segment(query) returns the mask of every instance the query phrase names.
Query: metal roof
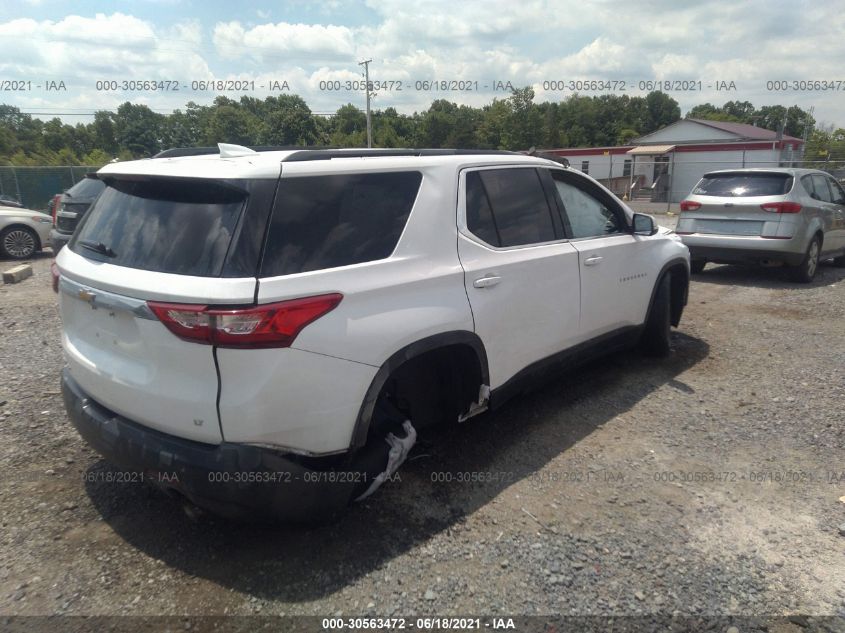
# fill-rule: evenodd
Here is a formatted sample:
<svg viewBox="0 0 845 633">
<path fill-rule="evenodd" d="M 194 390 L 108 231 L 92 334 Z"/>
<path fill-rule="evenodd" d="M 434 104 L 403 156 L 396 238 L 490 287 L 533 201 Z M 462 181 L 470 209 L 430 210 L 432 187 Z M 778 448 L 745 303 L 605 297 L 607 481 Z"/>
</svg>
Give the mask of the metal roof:
<svg viewBox="0 0 845 633">
<path fill-rule="evenodd" d="M 631 155 L 660 155 L 668 153 L 672 151 L 676 148 L 676 145 L 644 145 L 635 147 L 627 151 L 626 154 Z"/>
<path fill-rule="evenodd" d="M 752 125 L 743 123 L 717 121 L 691 118 L 685 119 L 693 122 L 733 134 L 745 139 L 770 141 L 779 140 L 777 132 Z M 801 139 L 784 134 L 782 138 L 785 140 L 800 141 Z"/>
</svg>

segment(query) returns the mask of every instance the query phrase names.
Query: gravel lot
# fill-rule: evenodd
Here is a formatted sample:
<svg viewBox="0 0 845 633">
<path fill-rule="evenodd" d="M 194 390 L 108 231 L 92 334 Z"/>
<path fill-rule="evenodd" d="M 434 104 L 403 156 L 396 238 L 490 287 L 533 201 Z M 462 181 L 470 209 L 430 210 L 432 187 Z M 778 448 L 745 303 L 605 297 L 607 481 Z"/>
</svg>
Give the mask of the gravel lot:
<svg viewBox="0 0 845 633">
<path fill-rule="evenodd" d="M 141 484 L 85 483 L 84 476 L 112 468 L 86 447 L 66 419 L 58 387 L 61 357 L 56 299 L 50 289 L 49 254 L 34 261 L 35 276 L 0 293 L 0 615 L 29 614 L 288 614 L 350 615 L 483 614 L 637 615 L 642 614 L 779 616 L 792 614 L 845 616 L 845 379 L 845 271 L 825 264 L 809 287 L 790 283 L 782 270 L 712 266 L 694 279 L 688 306 L 668 360 L 643 359 L 634 353 L 620 354 L 562 376 L 496 412 L 422 438 L 400 477 L 332 526 L 312 530 L 237 524 L 185 510 L 174 500 Z M 502 473 L 500 480 L 472 484 L 457 481 L 466 472 Z M 799 630 L 808 623 L 794 618 L 779 630 Z"/>
</svg>

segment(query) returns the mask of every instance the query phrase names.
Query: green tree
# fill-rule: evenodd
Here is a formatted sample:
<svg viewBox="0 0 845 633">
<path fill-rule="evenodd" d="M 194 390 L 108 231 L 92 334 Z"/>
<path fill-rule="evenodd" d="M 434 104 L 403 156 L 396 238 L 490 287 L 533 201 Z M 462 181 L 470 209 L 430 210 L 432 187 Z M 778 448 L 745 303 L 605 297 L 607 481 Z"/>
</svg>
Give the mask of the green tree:
<svg viewBox="0 0 845 633">
<path fill-rule="evenodd" d="M 539 146 L 543 137 L 543 123 L 541 113 L 533 102 L 534 94 L 533 88 L 529 87 L 514 89 L 508 100 L 510 104 L 510 111 L 506 127 L 503 135 L 502 142 L 507 149 L 516 150 L 526 150 L 533 146 Z"/>
<path fill-rule="evenodd" d="M 482 149 L 504 149 L 504 139 L 511 114 L 511 105 L 509 100 L 494 99 L 492 104 L 483 107 L 481 119 L 476 135 L 478 147 Z"/>
<path fill-rule="evenodd" d="M 94 143 L 96 147 L 109 154 L 115 154 L 118 150 L 118 144 L 116 139 L 115 130 L 114 117 L 113 113 L 106 111 L 97 111 L 94 115 L 94 120 L 91 125 L 94 138 Z"/>
<path fill-rule="evenodd" d="M 276 97 L 268 97 L 265 102 L 266 106 L 266 118 L 259 125 L 259 139 L 261 144 L 274 145 L 310 145 L 315 143 L 317 139 L 317 129 L 313 115 L 303 99 L 296 95 L 283 95 Z"/>
<path fill-rule="evenodd" d="M 677 121 L 680 120 L 680 108 L 677 102 L 666 93 L 655 91 L 648 94 L 645 99 L 646 103 L 646 120 L 642 130 L 644 134 L 648 134 Z"/>
<path fill-rule="evenodd" d="M 119 106 L 114 116 L 115 130 L 115 135 L 120 149 L 128 152 L 135 157 L 155 155 L 161 149 L 160 136 L 160 129 L 163 116 L 154 112 L 146 105 L 125 102 Z"/>
</svg>

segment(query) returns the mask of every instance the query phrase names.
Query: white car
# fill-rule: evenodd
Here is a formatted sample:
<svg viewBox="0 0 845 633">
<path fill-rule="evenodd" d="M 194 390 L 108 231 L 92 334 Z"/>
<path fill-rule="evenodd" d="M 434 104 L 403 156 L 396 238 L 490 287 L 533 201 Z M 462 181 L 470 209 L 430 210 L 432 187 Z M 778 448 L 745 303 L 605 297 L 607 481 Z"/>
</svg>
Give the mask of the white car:
<svg viewBox="0 0 845 633">
<path fill-rule="evenodd" d="M 107 165 L 97 175 L 108 185 L 57 259 L 66 368 L 62 380 L 66 409 L 82 436 L 112 463 L 145 473 L 148 481 L 176 490 L 198 505 L 226 515 L 263 514 L 292 519 L 322 519 L 375 490 L 402 463 L 420 429 L 444 421 L 459 422 L 496 406 L 551 368 L 639 343 L 648 353 L 668 353 L 670 325 L 678 325 L 687 297 L 690 254 L 677 236 L 656 226 L 650 216 L 635 214 L 593 179 L 551 161 L 512 153 L 447 150 L 315 150 L 258 152 L 222 144 L 219 154 L 160 158 Z"/>
<path fill-rule="evenodd" d="M 0 258 L 5 258 L 23 260 L 31 257 L 45 246 L 49 245 L 49 236 L 52 225 L 52 218 L 47 214 L 37 211 L 23 208 L 7 206 L 0 206 Z"/>
</svg>

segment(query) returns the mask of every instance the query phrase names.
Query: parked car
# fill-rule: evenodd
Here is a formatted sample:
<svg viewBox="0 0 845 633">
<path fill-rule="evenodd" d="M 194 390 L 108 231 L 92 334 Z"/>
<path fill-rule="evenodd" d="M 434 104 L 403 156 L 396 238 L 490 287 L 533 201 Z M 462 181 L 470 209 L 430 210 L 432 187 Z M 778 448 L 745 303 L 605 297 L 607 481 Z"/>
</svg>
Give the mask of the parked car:
<svg viewBox="0 0 845 633">
<path fill-rule="evenodd" d="M 4 207 L 8 207 L 23 208 L 23 204 L 16 198 L 5 194 L 0 196 L 0 206 Z"/>
<path fill-rule="evenodd" d="M 706 174 L 682 203 L 676 230 L 690 250 L 693 272 L 700 273 L 708 262 L 741 264 L 792 265 L 795 279 L 802 282 L 812 282 L 820 260 L 833 258 L 836 265 L 845 267 L 845 192 L 836 180 L 820 170 L 778 168 L 774 169 L 749 169 L 717 171 Z"/>
<path fill-rule="evenodd" d="M 220 156 L 187 156 L 111 164 L 97 173 L 107 186 L 57 260 L 66 368 L 62 374 L 63 396 L 71 421 L 86 440 L 112 463 L 146 474 L 145 479 L 181 493 L 196 504 L 226 515 L 263 514 L 297 520 L 324 518 L 373 491 L 400 466 L 420 430 L 444 421 L 459 422 L 497 406 L 551 369 L 633 345 L 657 356 L 669 352 L 671 325 L 678 325 L 686 301 L 689 272 L 688 250 L 672 232 L 657 228 L 651 216 L 635 214 L 595 180 L 552 161 L 510 153 L 450 150 L 311 150 L 256 153 L 246 148 L 221 146 Z"/>
<path fill-rule="evenodd" d="M 49 233 L 52 222 L 50 216 L 39 211 L 15 207 L 0 206 L 0 257 L 21 260 L 30 258 L 48 244 Z"/>
<path fill-rule="evenodd" d="M 68 241 L 72 235 L 79 221 L 87 211 L 91 205 L 105 188 L 105 184 L 94 176 L 89 174 L 63 193 L 54 204 L 54 227 L 50 234 L 50 242 L 53 252 L 57 253 Z"/>
</svg>

